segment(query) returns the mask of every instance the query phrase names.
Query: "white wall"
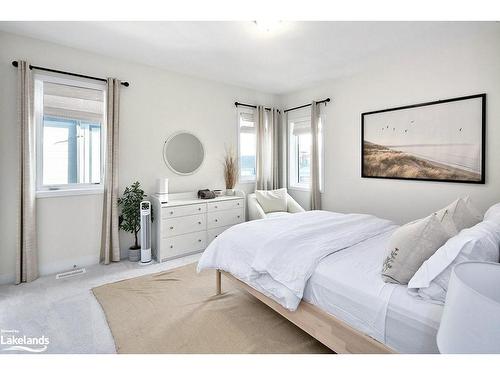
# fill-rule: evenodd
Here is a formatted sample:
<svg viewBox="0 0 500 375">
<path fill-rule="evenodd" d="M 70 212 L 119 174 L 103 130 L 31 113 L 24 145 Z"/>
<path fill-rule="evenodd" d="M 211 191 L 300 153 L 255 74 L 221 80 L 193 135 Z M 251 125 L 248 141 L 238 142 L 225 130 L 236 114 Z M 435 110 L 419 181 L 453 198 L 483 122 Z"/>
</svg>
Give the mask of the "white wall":
<svg viewBox="0 0 500 375">
<path fill-rule="evenodd" d="M 440 45 L 427 39 L 407 52 L 397 51 L 367 63 L 361 73 L 345 78 L 321 83 L 312 88 L 278 97 L 180 75 L 142 65 L 129 63 L 37 40 L 0 33 L 0 74 L 2 86 L 0 93 L 0 216 L 0 283 L 14 280 L 17 185 L 18 157 L 18 134 L 16 124 L 16 70 L 10 65 L 13 59 L 28 59 L 34 64 L 105 77 L 114 76 L 131 82 L 131 87 L 122 89 L 120 148 L 120 190 L 137 179 L 148 193 L 153 191 L 156 177 L 163 176 L 171 178 L 171 192 L 224 187 L 220 163 L 225 145 L 236 143 L 236 114 L 234 101 L 272 105 L 277 101 L 287 108 L 306 103 L 314 99 L 332 98 L 332 102 L 324 109 L 327 121 L 325 131 L 326 150 L 324 208 L 335 211 L 372 213 L 402 223 L 425 215 L 445 205 L 459 195 L 470 195 L 482 210 L 500 198 L 500 105 L 500 32 Z M 416 181 L 365 179 L 360 178 L 360 116 L 362 112 L 482 92 L 487 92 L 487 185 L 458 184 Z M 99 252 L 101 196 L 87 196 L 38 199 L 37 203 L 40 268 L 43 275 L 70 268 L 73 264 L 86 265 L 98 262 Z M 193 176 L 181 177 L 171 173 L 162 161 L 162 143 L 171 134 L 180 129 L 193 131 L 203 142 L 209 155 L 200 171 Z M 307 206 L 308 194 L 292 192 L 299 202 Z M 131 238 L 122 234 L 121 248 L 126 251 Z"/>
<path fill-rule="evenodd" d="M 130 82 L 131 86 L 121 90 L 120 153 L 120 190 L 136 180 L 140 181 L 146 192 L 154 192 L 156 177 L 169 177 L 171 192 L 198 190 L 202 188 L 224 188 L 221 164 L 225 145 L 235 145 L 237 133 L 235 101 L 271 105 L 275 102 L 274 96 L 245 89 L 193 78 L 146 66 L 111 59 L 106 57 L 32 39 L 0 32 L 0 74 L 2 86 L 0 93 L 0 189 L 1 193 L 0 234 L 2 241 L 0 248 L 0 283 L 14 280 L 16 215 L 18 159 L 18 133 L 16 125 L 16 71 L 11 64 L 11 60 L 26 59 L 33 64 L 102 77 L 113 76 Z M 99 258 L 102 195 L 88 195 L 74 197 L 42 198 L 37 200 L 37 209 L 40 270 L 42 274 L 52 273 L 67 269 L 75 264 L 82 266 L 97 263 Z M 204 144 L 208 156 L 200 170 L 192 176 L 177 176 L 164 165 L 162 157 L 163 142 L 170 135 L 179 130 L 188 130 L 196 134 Z M 131 243 L 131 237 L 121 234 L 122 255 Z M 252 185 L 242 187 L 248 190 Z"/>
<path fill-rule="evenodd" d="M 470 195 L 475 203 L 483 210 L 500 199 L 500 27 L 495 34 L 484 34 L 446 44 L 435 43 L 431 40 L 425 40 L 410 50 L 393 52 L 383 57 L 366 64 L 363 72 L 347 78 L 325 82 L 306 90 L 281 97 L 282 105 L 287 108 L 328 97 L 332 97 L 332 102 L 321 109 L 326 115 L 325 140 L 326 144 L 325 169 L 325 192 L 323 196 L 323 207 L 328 210 L 344 212 L 360 212 L 373 214 L 403 223 L 424 216 L 449 203 L 458 196 Z M 484 92 L 487 93 L 487 119 L 486 184 L 482 185 L 413 181 L 370 179 L 361 178 L 361 113 L 370 111 Z M 309 203 L 309 193 L 291 191 L 294 197 L 307 207 Z"/>
</svg>

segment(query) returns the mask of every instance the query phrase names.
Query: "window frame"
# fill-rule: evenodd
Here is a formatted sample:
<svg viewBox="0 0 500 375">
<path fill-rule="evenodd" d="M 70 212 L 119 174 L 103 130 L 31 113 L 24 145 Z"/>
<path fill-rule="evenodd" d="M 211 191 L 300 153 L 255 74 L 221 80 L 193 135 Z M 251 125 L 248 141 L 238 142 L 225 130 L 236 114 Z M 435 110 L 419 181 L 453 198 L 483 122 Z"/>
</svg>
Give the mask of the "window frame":
<svg viewBox="0 0 500 375">
<path fill-rule="evenodd" d="M 311 115 L 310 108 L 301 109 L 301 110 L 293 111 L 296 113 L 289 113 L 287 119 L 287 141 L 287 156 L 288 186 L 290 190 L 306 191 L 310 191 L 310 184 L 298 183 L 298 176 L 298 137 L 293 135 L 292 123 L 307 121 L 310 123 Z M 324 142 L 325 122 L 325 117 L 322 113 L 320 116 L 320 131 L 321 131 L 319 148 L 320 178 L 320 191 L 322 194 L 324 190 L 325 152 Z"/>
<path fill-rule="evenodd" d="M 247 107 L 243 107 L 239 106 L 237 112 L 237 153 L 239 173 L 238 176 L 238 183 L 243 184 L 254 184 L 256 181 L 256 164 L 257 150 L 255 150 L 255 175 L 248 177 L 243 177 L 241 174 L 241 131 L 241 114 L 251 114 L 254 119 L 254 129 L 255 129 L 254 133 L 255 137 L 257 136 L 256 129 L 255 117 L 256 113 L 255 114 L 255 109 Z"/>
<path fill-rule="evenodd" d="M 107 88 L 105 83 L 98 83 L 94 81 L 79 79 L 70 79 L 54 75 L 34 73 L 33 77 L 34 91 L 34 115 L 36 139 L 35 143 L 36 173 L 36 198 L 51 197 L 73 195 L 86 195 L 103 193 L 104 189 L 105 167 L 106 115 L 107 112 L 105 99 L 107 95 Z M 100 163 L 101 173 L 101 179 L 99 183 L 81 183 L 57 184 L 43 185 L 43 126 L 44 122 L 43 118 L 44 114 L 43 107 L 43 82 L 46 82 L 99 90 L 103 92 L 104 104 L 100 138 L 100 151 L 101 159 Z"/>
</svg>

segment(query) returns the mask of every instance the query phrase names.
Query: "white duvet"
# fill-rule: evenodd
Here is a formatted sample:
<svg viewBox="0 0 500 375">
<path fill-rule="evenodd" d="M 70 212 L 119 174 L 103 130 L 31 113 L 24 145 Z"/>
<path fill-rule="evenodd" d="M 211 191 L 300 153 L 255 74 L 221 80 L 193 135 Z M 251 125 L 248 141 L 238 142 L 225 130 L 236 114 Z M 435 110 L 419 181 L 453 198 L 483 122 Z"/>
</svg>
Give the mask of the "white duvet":
<svg viewBox="0 0 500 375">
<path fill-rule="evenodd" d="M 254 287 L 290 310 L 295 310 L 301 301 L 307 282 L 322 259 L 331 254 L 350 247 L 392 229 L 396 226 L 392 222 L 369 215 L 357 214 L 343 214 L 324 211 L 309 211 L 290 215 L 247 222 L 230 228 L 224 232 L 211 243 L 204 252 L 198 264 L 198 271 L 205 269 L 219 269 L 229 272 L 241 280 Z"/>
</svg>

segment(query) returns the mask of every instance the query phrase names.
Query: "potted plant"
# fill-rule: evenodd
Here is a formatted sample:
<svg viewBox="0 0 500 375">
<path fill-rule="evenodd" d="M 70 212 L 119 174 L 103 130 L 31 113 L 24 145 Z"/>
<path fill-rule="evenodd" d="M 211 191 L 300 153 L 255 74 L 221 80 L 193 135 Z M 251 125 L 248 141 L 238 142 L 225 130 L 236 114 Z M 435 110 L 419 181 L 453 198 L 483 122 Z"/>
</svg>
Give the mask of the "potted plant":
<svg viewBox="0 0 500 375">
<path fill-rule="evenodd" d="M 134 245 L 129 248 L 129 261 L 140 261 L 140 247 L 138 241 L 138 234 L 141 228 L 140 221 L 140 204 L 147 195 L 145 193 L 140 187 L 140 183 L 137 181 L 130 186 L 126 187 L 122 197 L 118 198 L 118 205 L 121 209 L 121 213 L 119 216 L 119 228 L 127 232 L 133 233 L 135 240 Z M 153 212 L 151 212 L 151 218 L 153 221 Z"/>
<path fill-rule="evenodd" d="M 234 188 L 236 184 L 239 172 L 238 163 L 236 155 L 233 148 L 226 148 L 226 153 L 224 157 L 223 165 L 224 169 L 224 176 L 226 188 L 226 195 L 234 195 Z"/>
</svg>

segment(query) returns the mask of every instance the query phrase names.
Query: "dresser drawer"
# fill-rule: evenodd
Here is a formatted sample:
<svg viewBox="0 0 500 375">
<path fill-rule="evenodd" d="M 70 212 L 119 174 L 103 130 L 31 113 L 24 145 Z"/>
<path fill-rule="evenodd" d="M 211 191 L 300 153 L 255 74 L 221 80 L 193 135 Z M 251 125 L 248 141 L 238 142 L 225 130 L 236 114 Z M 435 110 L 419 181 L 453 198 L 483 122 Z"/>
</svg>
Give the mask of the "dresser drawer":
<svg viewBox="0 0 500 375">
<path fill-rule="evenodd" d="M 216 238 L 223 232 L 232 226 L 223 226 L 225 227 L 220 227 L 208 230 L 207 241 L 207 245 L 213 241 Z"/>
<path fill-rule="evenodd" d="M 162 214 L 163 218 L 170 218 L 189 215 L 193 215 L 203 213 L 205 213 L 207 209 L 207 205 L 204 203 L 199 204 L 195 204 L 182 206 L 166 207 L 162 208 Z"/>
<path fill-rule="evenodd" d="M 232 199 L 232 200 L 217 202 L 213 202 L 207 203 L 208 208 L 208 212 L 215 212 L 223 210 L 228 210 L 232 209 L 243 208 L 243 199 Z"/>
<path fill-rule="evenodd" d="M 164 261 L 170 258 L 181 256 L 190 253 L 203 250 L 207 244 L 206 235 L 206 231 L 200 231 L 202 232 L 197 232 L 173 237 L 162 240 L 162 245 L 161 260 L 159 261 Z"/>
<path fill-rule="evenodd" d="M 168 219 L 163 219 L 161 224 L 162 226 L 162 238 L 165 238 L 199 231 L 206 230 L 206 214 L 200 215 L 193 215 Z"/>
<path fill-rule="evenodd" d="M 235 225 L 244 221 L 243 209 L 231 209 L 233 210 L 228 210 L 217 212 L 209 212 L 207 215 L 207 226 L 209 229 L 218 227 Z"/>
</svg>

